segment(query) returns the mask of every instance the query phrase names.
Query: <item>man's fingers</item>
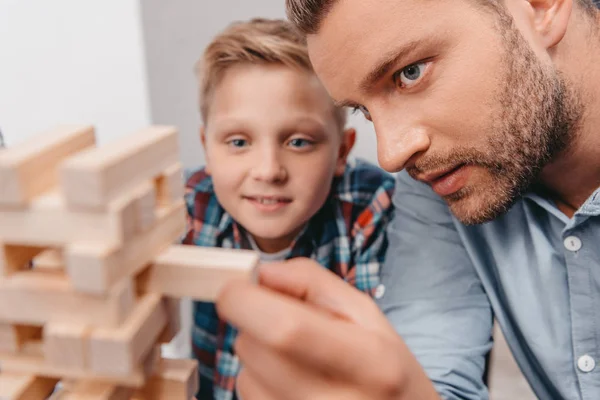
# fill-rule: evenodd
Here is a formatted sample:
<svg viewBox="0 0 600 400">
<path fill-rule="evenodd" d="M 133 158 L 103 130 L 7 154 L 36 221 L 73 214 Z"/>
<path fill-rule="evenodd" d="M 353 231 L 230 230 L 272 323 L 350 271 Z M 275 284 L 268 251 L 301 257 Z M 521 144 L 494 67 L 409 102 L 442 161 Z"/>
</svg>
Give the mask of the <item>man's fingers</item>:
<svg viewBox="0 0 600 400">
<path fill-rule="evenodd" d="M 300 300 L 245 282 L 237 282 L 228 285 L 223 289 L 217 303 L 217 309 L 220 316 L 225 319 L 242 332 L 273 351 L 279 357 L 287 357 L 291 361 L 326 374 L 331 373 L 338 377 L 354 379 L 365 375 L 365 368 L 375 371 L 382 361 L 381 357 L 396 359 L 400 354 L 390 355 L 388 349 L 389 340 L 399 340 L 397 336 L 389 334 L 387 326 L 379 327 L 379 333 L 374 326 L 368 330 L 353 323 L 316 310 L 314 306 L 308 305 Z M 351 358 L 347 356 L 348 349 L 355 349 Z M 246 359 L 247 364 L 256 360 Z"/>
<path fill-rule="evenodd" d="M 280 398 L 272 396 L 266 388 L 246 369 L 242 368 L 236 379 L 236 385 L 237 391 L 241 400 L 279 400 Z"/>
<path fill-rule="evenodd" d="M 294 400 L 310 399 L 314 397 L 311 393 L 318 393 L 323 381 L 319 381 L 320 374 L 307 374 L 305 369 L 301 369 L 297 365 L 290 363 L 288 359 L 277 354 L 271 349 L 244 333 L 240 333 L 236 339 L 235 350 L 243 366 L 242 370 L 248 374 L 248 386 L 254 385 L 269 394 L 268 398 Z"/>
<path fill-rule="evenodd" d="M 297 258 L 284 263 L 273 263 L 261 265 L 259 272 L 260 284 L 282 293 L 295 297 L 315 306 L 319 309 L 352 321 L 368 329 L 386 324 L 387 326 L 387 321 L 376 305 L 369 296 L 353 287 L 330 271 L 324 268 L 312 260 L 303 258 Z"/>
</svg>

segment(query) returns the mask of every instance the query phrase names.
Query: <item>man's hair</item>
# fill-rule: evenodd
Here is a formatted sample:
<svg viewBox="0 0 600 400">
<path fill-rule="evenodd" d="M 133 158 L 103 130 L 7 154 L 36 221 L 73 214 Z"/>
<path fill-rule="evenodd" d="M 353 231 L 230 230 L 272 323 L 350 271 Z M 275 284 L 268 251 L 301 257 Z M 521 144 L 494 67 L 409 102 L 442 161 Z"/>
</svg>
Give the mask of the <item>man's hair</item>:
<svg viewBox="0 0 600 400">
<path fill-rule="evenodd" d="M 206 122 L 212 94 L 227 70 L 234 66 L 247 64 L 258 65 L 279 65 L 314 73 L 308 54 L 305 36 L 298 31 L 288 20 L 256 18 L 246 22 L 234 22 L 212 40 L 195 66 L 195 71 L 200 84 L 200 109 L 203 121 Z M 337 122 L 343 128 L 346 121 L 346 110 L 331 105 Z"/>
<path fill-rule="evenodd" d="M 318 32 L 323 21 L 331 10 L 338 0 L 286 0 L 286 10 L 288 18 L 303 34 L 314 34 Z M 592 14 L 600 5 L 600 0 L 577 0 L 578 2 L 586 12 Z M 498 0 L 475 0 L 480 3 L 501 2 Z"/>
</svg>

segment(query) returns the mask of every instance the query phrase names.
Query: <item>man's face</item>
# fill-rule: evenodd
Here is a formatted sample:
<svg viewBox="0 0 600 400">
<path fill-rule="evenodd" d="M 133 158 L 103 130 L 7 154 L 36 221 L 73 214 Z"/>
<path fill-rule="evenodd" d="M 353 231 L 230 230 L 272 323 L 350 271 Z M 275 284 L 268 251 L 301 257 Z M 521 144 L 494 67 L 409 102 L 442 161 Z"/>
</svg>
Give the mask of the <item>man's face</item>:
<svg viewBox="0 0 600 400">
<path fill-rule="evenodd" d="M 546 51 L 530 45 L 521 33 L 520 28 L 530 37 L 527 27 L 515 26 L 512 18 L 504 8 L 486 8 L 473 0 L 424 1 L 409 0 L 339 0 L 326 17 L 318 33 L 308 37 L 311 60 L 320 78 L 334 99 L 346 105 L 357 107 L 373 122 L 377 136 L 379 162 L 385 170 L 396 171 L 406 168 L 411 177 L 428 183 L 434 191 L 444 198 L 457 218 L 468 224 L 486 222 L 505 212 L 521 194 L 534 183 L 542 168 L 568 146 L 581 110 L 575 97 L 555 70 Z"/>
</svg>

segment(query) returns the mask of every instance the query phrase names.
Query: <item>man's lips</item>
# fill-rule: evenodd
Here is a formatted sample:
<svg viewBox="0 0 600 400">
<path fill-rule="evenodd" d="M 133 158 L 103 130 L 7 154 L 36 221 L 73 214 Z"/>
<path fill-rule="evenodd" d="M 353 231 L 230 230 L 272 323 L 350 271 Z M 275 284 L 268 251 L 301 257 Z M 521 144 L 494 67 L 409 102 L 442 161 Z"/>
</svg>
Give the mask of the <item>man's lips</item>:
<svg viewBox="0 0 600 400">
<path fill-rule="evenodd" d="M 462 188 L 466 183 L 470 174 L 470 166 L 465 164 L 460 164 L 453 167 L 417 175 L 415 179 L 428 183 L 437 194 L 443 197 L 453 194 Z"/>
</svg>

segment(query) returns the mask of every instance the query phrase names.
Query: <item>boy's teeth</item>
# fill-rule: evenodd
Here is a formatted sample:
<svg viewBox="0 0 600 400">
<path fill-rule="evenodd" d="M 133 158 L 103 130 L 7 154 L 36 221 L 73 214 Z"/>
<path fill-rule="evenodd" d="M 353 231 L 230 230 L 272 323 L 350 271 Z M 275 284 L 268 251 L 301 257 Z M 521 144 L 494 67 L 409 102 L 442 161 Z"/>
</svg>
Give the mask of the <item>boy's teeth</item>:
<svg viewBox="0 0 600 400">
<path fill-rule="evenodd" d="M 261 198 L 259 199 L 258 199 L 261 204 L 266 204 L 264 205 L 270 204 L 274 204 L 278 202 L 278 200 L 274 199 L 269 199 Z"/>
</svg>

